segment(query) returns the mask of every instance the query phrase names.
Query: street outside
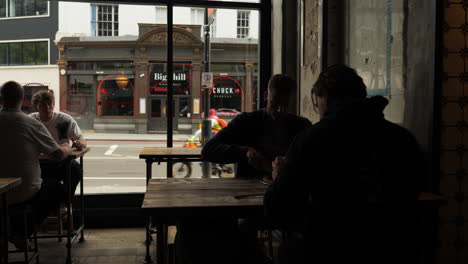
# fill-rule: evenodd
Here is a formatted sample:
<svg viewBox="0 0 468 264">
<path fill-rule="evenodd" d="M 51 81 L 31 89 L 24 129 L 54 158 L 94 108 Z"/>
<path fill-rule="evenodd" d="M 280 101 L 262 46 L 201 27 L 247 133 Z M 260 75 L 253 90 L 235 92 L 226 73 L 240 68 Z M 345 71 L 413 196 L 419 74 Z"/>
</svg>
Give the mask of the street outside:
<svg viewBox="0 0 468 264">
<path fill-rule="evenodd" d="M 166 140 L 165 140 L 145 141 L 107 140 L 88 140 L 88 145 L 91 150 L 84 157 L 84 191 L 86 194 L 101 193 L 126 193 L 145 192 L 146 188 L 146 165 L 145 160 L 139 158 L 139 154 L 143 147 L 166 147 Z M 152 178 L 166 178 L 166 163 L 159 164 L 153 162 Z M 192 172 L 191 177 L 202 177 L 200 162 L 195 162 L 192 166 Z M 174 141 L 174 147 L 179 147 L 183 146 L 184 142 L 183 140 Z"/>
</svg>

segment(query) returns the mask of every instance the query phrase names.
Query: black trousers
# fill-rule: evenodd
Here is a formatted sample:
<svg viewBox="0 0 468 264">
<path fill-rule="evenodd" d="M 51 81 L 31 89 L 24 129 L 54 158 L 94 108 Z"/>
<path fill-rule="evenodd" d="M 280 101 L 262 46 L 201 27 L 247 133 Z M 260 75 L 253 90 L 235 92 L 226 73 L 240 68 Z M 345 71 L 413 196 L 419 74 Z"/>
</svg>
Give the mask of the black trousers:
<svg viewBox="0 0 468 264">
<path fill-rule="evenodd" d="M 40 190 L 31 198 L 21 203 L 13 204 L 9 206 L 10 224 L 10 230 L 12 235 L 23 235 L 30 236 L 32 233 L 34 223 L 35 224 L 39 224 L 43 222 L 50 212 L 54 210 L 60 203 L 59 198 L 61 194 L 61 190 L 57 186 L 51 185 L 42 185 Z M 33 214 L 33 218 L 29 217 L 27 219 L 27 233 L 24 233 L 24 209 L 29 205 L 32 210 Z"/>
<path fill-rule="evenodd" d="M 25 207 L 29 205 L 33 212 L 33 220 L 28 216 L 27 223 L 27 236 L 32 235 L 33 225 L 36 224 L 41 224 L 49 214 L 53 211 L 62 203 L 67 201 L 68 193 L 68 180 L 66 176 L 66 165 L 65 161 L 48 161 L 44 162 L 41 162 L 41 176 L 43 180 L 40 190 L 30 199 L 21 203 L 15 204 L 9 206 L 11 234 L 24 234 L 23 220 Z M 71 163 L 71 191 L 72 197 L 82 176 L 82 170 L 80 164 L 74 160 Z"/>
<path fill-rule="evenodd" d="M 51 185 L 51 188 L 59 188 L 61 192 L 60 197 L 60 202 L 66 202 L 68 195 L 68 179 L 66 176 L 66 161 L 42 161 L 41 164 L 41 176 L 43 180 L 43 185 Z M 70 182 L 72 198 L 76 190 L 78 184 L 83 174 L 80 164 L 75 160 L 71 160 L 71 184 Z"/>
</svg>

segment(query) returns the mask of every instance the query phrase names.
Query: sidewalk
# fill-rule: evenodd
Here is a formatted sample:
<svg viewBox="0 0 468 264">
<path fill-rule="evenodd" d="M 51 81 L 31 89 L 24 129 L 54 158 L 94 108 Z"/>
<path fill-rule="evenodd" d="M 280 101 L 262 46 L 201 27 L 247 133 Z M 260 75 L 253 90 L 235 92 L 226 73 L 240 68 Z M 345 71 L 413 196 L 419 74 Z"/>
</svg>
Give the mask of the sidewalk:
<svg viewBox="0 0 468 264">
<path fill-rule="evenodd" d="M 89 131 L 83 131 L 84 138 L 88 141 L 162 141 L 166 142 L 167 136 L 164 134 L 133 134 L 111 133 L 96 133 Z M 192 134 L 173 134 L 173 141 L 178 142 L 185 142 Z"/>
</svg>

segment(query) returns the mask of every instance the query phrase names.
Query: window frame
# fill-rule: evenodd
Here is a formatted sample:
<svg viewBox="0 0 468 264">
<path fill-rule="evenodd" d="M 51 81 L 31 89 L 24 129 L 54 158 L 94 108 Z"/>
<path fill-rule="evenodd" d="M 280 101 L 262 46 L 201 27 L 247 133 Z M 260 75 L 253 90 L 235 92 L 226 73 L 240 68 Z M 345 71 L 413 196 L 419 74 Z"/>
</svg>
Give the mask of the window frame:
<svg viewBox="0 0 468 264">
<path fill-rule="evenodd" d="M 204 24 L 205 8 L 193 7 L 191 7 L 190 12 L 190 23 L 193 25 L 202 25 Z M 201 19 L 200 19 L 200 15 L 201 15 Z M 202 20 L 200 21 L 198 20 Z"/>
<path fill-rule="evenodd" d="M 155 23 L 158 24 L 163 24 L 167 23 L 167 7 L 165 6 L 155 6 L 155 18 L 156 16 Z M 160 13 L 164 13 L 164 15 L 160 16 Z"/>
<path fill-rule="evenodd" d="M 91 32 L 94 37 L 110 37 L 119 36 L 120 32 L 119 19 L 115 22 L 115 15 L 117 14 L 118 18 L 119 18 L 120 17 L 119 12 L 119 4 L 107 4 L 97 3 L 95 4 L 91 4 Z M 111 21 L 99 20 L 99 7 L 103 7 L 104 6 L 111 7 Z M 110 31 L 111 35 L 99 35 L 99 24 L 102 23 L 110 23 L 111 27 Z M 115 28 L 116 23 L 118 25 L 117 28 L 117 36 L 115 33 L 116 29 Z M 115 11 L 117 6 L 117 12 Z M 106 31 L 109 31 L 107 28 Z M 105 29 L 101 30 L 102 31 Z"/>
<path fill-rule="evenodd" d="M 0 17 L 0 21 L 4 20 L 17 19 L 24 19 L 37 18 L 41 18 L 50 17 L 50 1 L 46 1 L 47 3 L 47 14 L 45 15 L 37 15 L 19 16 L 10 16 Z M 1 1 L 5 1 L 3 2 L 8 3 L 14 0 L 0 0 Z M 6 11 L 7 13 L 9 9 L 7 4 Z M 34 0 L 36 4 L 36 1 L 41 1 L 39 0 Z"/>
<path fill-rule="evenodd" d="M 236 29 L 236 37 L 239 38 L 249 38 L 250 36 L 250 20 L 251 10 L 237 10 Z M 239 21 L 240 23 L 242 25 L 239 25 Z M 241 17 L 238 16 L 241 15 Z M 241 31 L 241 33 L 238 32 Z"/>
<path fill-rule="evenodd" d="M 50 55 L 51 57 L 50 50 L 50 39 L 46 38 L 42 38 L 38 39 L 31 39 L 11 40 L 0 40 L 0 44 L 21 43 L 36 42 L 34 43 L 42 42 L 46 42 L 47 40 L 47 64 L 12 64 L 4 65 L 0 65 L 0 68 L 24 67 L 30 68 L 31 67 L 39 67 L 50 66 Z M 35 59 L 36 63 L 37 63 L 37 43 L 36 45 L 36 54 Z M 7 51 L 7 56 L 9 56 L 9 54 Z"/>
</svg>

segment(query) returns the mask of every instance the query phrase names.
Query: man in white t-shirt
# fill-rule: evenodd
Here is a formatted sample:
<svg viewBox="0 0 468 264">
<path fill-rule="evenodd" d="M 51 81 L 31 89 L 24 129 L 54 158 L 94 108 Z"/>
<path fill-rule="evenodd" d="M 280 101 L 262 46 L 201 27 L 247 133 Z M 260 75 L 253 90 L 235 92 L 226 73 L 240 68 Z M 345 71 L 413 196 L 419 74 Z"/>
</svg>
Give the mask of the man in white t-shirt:
<svg viewBox="0 0 468 264">
<path fill-rule="evenodd" d="M 86 142 L 76 121 L 69 114 L 58 112 L 54 112 L 55 102 L 54 94 L 52 90 L 41 90 L 34 94 L 32 98 L 32 103 L 38 112 L 30 114 L 30 116 L 41 122 L 47 129 L 58 144 L 67 143 L 72 142 L 72 146 L 79 150 L 86 147 Z M 65 201 L 68 196 L 68 191 L 67 187 L 68 179 L 66 179 L 66 165 L 62 162 L 57 162 L 43 161 L 41 163 L 41 167 L 43 178 L 47 184 L 59 184 L 63 190 L 63 196 L 61 200 Z M 71 182 L 70 186 L 72 195 L 74 194 L 77 186 L 83 174 L 81 167 L 74 159 L 71 164 Z"/>
<path fill-rule="evenodd" d="M 26 115 L 20 111 L 24 95 L 24 91 L 20 84 L 10 81 L 3 85 L 0 92 L 3 102 L 3 108 L 0 112 L 0 143 L 0 166 L 1 170 L 0 177 L 17 177 L 22 179 L 21 185 L 8 196 L 12 209 L 21 208 L 29 204 L 32 208 L 38 221 L 42 221 L 53 207 L 52 202 L 56 197 L 57 192 L 42 188 L 41 172 L 38 158 L 41 153 L 47 155 L 52 159 L 61 160 L 71 153 L 71 147 L 66 143 L 58 145 L 44 126 L 36 120 Z M 23 223 L 21 215 L 11 214 L 11 230 L 13 235 L 18 235 L 23 229 L 20 223 Z"/>
</svg>

